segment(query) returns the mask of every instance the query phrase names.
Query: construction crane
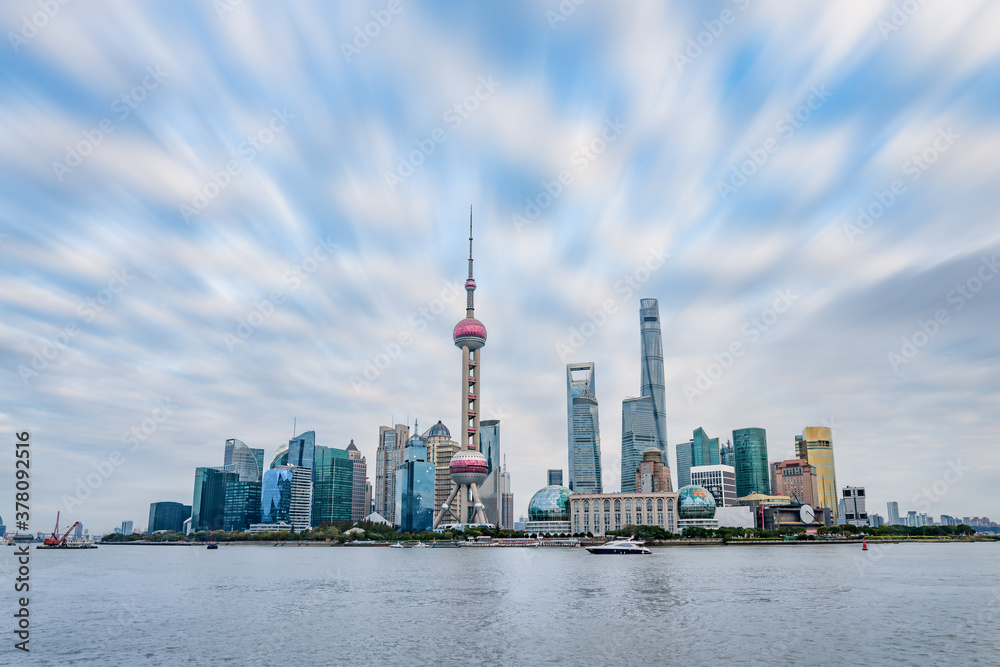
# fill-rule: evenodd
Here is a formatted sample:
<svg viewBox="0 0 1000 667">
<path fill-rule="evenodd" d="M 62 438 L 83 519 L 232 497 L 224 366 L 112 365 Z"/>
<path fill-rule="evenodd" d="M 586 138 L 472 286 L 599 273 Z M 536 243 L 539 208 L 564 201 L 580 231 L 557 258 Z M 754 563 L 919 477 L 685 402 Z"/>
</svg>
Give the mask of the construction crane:
<svg viewBox="0 0 1000 667">
<path fill-rule="evenodd" d="M 66 545 L 66 540 L 69 534 L 79 524 L 79 520 L 67 529 L 61 537 L 57 535 L 59 528 L 58 529 L 59 519 L 59 514 L 57 511 L 57 519 L 55 528 L 50 537 L 45 539 L 43 543 L 45 546 L 60 547 Z"/>
</svg>

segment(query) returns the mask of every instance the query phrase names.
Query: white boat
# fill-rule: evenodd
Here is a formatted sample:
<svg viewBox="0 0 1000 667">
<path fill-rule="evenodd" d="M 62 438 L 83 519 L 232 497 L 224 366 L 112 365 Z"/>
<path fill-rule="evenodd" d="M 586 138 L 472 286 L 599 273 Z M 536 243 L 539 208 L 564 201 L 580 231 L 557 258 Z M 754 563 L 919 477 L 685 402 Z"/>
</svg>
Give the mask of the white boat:
<svg viewBox="0 0 1000 667">
<path fill-rule="evenodd" d="M 414 547 L 412 548 L 429 548 L 428 545 L 422 542 L 418 542 L 412 546 Z"/>
<path fill-rule="evenodd" d="M 390 545 L 390 548 L 404 548 L 404 546 L 399 542 L 393 543 L 395 544 Z"/>
<path fill-rule="evenodd" d="M 630 539 L 613 541 L 603 544 L 605 545 L 587 547 L 588 552 L 595 554 L 649 554 L 652 552 L 641 542 Z"/>
</svg>

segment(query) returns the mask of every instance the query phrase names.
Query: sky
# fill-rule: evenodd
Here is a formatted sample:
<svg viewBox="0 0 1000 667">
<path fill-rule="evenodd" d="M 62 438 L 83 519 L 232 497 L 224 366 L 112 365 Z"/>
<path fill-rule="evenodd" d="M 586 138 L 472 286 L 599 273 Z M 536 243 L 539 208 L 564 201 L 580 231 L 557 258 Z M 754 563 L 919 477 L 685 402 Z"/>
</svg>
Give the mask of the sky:
<svg viewBox="0 0 1000 667">
<path fill-rule="evenodd" d="M 669 449 L 700 427 L 724 442 L 740 427 L 765 427 L 770 461 L 794 457 L 794 437 L 807 426 L 832 427 L 837 484 L 867 487 L 869 512 L 886 515 L 886 501 L 899 501 L 900 510 L 1000 519 L 1000 235 L 997 169 L 1000 152 L 1000 6 L 993 4 L 706 2 L 493 2 L 270 3 L 246 1 L 146 3 L 4 2 L 0 14 L 0 409 L 2 518 L 13 527 L 15 433 L 30 432 L 30 530 L 50 531 L 57 512 L 99 534 L 129 520 L 145 528 L 151 501 L 191 502 L 195 467 L 222 465 L 225 439 L 238 438 L 270 456 L 297 431 L 316 430 L 317 444 L 343 448 L 353 439 L 373 474 L 379 425 L 419 422 L 421 432 L 439 419 L 459 433 L 461 355 L 450 336 L 463 311 L 470 205 L 475 223 L 476 314 L 489 330 L 481 368 L 482 417 L 501 419 L 501 444 L 520 515 L 550 468 L 567 468 L 566 363 L 595 362 L 605 492 L 620 489 L 621 400 L 640 393 L 638 299 L 658 298 L 663 327 Z"/>
</svg>

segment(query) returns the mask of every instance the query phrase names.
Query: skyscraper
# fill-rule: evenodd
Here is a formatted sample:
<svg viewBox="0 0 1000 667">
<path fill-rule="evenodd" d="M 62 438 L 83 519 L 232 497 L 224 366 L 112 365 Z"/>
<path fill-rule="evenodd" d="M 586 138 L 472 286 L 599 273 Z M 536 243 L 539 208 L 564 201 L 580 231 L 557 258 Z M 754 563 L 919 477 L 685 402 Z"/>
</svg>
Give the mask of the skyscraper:
<svg viewBox="0 0 1000 667">
<path fill-rule="evenodd" d="M 289 442 L 287 465 L 312 469 L 314 467 L 316 446 L 315 443 L 315 431 L 308 431 L 294 437 Z"/>
<path fill-rule="evenodd" d="M 898 502 L 894 501 L 889 501 L 887 504 L 887 525 L 899 525 L 900 522 L 898 506 Z"/>
<path fill-rule="evenodd" d="M 795 436 L 796 458 L 804 459 L 816 468 L 817 485 L 819 496 L 818 501 L 822 506 L 831 510 L 833 523 L 840 524 L 839 503 L 836 481 L 834 459 L 832 447 L 832 430 L 827 427 L 806 427 L 801 436 Z"/>
<path fill-rule="evenodd" d="M 262 485 L 260 480 L 245 480 L 237 473 L 236 478 L 227 478 L 224 485 L 224 491 L 223 530 L 233 532 L 242 532 L 248 530 L 251 524 L 260 522 L 261 499 Z"/>
<path fill-rule="evenodd" d="M 264 473 L 262 480 L 261 507 L 261 522 L 267 524 L 288 523 L 291 505 L 293 471 L 290 467 L 282 465 L 271 468 Z"/>
<path fill-rule="evenodd" d="M 346 450 L 353 464 L 353 487 L 352 500 L 351 521 L 356 523 L 370 513 L 370 502 L 366 501 L 366 491 L 368 487 L 366 458 L 361 455 L 352 438 Z"/>
<path fill-rule="evenodd" d="M 641 355 L 641 396 L 651 396 L 653 403 L 653 417 L 656 442 L 655 446 L 662 452 L 664 465 L 668 463 L 667 456 L 667 429 L 665 413 L 665 381 L 663 359 L 662 339 L 658 306 L 658 300 L 651 298 L 640 299 Z"/>
<path fill-rule="evenodd" d="M 435 509 L 440 508 L 446 501 L 451 491 L 450 463 L 455 454 L 460 450 L 460 444 L 452 439 L 449 429 L 440 420 L 421 436 L 427 445 L 428 453 L 428 460 L 435 464 Z M 448 517 L 446 522 L 459 522 L 457 513 L 451 512 L 452 516 Z"/>
<path fill-rule="evenodd" d="M 864 526 L 868 525 L 868 515 L 866 511 L 866 496 L 864 487 L 844 487 L 842 490 L 842 496 L 841 500 L 844 505 L 844 513 L 843 518 L 846 523 L 858 526 Z"/>
<path fill-rule="evenodd" d="M 622 403 L 622 422 L 621 489 L 623 493 L 636 491 L 635 482 L 636 470 L 643 458 L 643 452 L 652 447 L 659 449 L 656 439 L 655 422 L 655 411 L 652 397 L 647 396 L 625 398 Z M 663 465 L 667 465 L 667 461 L 662 460 Z"/>
<path fill-rule="evenodd" d="M 512 490 L 511 478 L 510 473 L 506 471 L 506 466 L 504 463 L 501 478 L 501 508 L 499 524 L 501 528 L 508 529 L 512 529 L 514 524 L 513 511 L 513 506 L 514 496 Z"/>
<path fill-rule="evenodd" d="M 734 449 L 731 443 L 728 439 L 726 444 L 720 448 L 720 464 L 730 466 L 735 468 L 735 456 Z"/>
<path fill-rule="evenodd" d="M 318 526 L 324 523 L 338 523 L 350 521 L 352 516 L 354 495 L 356 490 L 354 477 L 356 461 L 352 460 L 350 451 L 321 446 L 316 448 L 315 457 L 315 467 L 312 474 L 313 482 L 311 526 Z"/>
<path fill-rule="evenodd" d="M 549 469 L 547 475 L 548 481 L 548 485 L 554 485 L 563 486 L 563 471 L 560 469 Z"/>
<path fill-rule="evenodd" d="M 806 461 L 801 459 L 791 459 L 771 464 L 773 484 L 770 491 L 774 495 L 785 495 L 797 502 L 807 504 L 815 508 L 822 506 L 818 503 L 818 488 L 815 468 Z"/>
<path fill-rule="evenodd" d="M 228 472 L 216 467 L 198 467 L 195 471 L 195 480 L 192 507 L 192 532 L 201 531 L 221 530 L 223 526 L 225 498 L 225 486 L 227 481 L 239 481 L 239 475 L 234 472 Z"/>
<path fill-rule="evenodd" d="M 710 465 L 692 466 L 690 472 L 691 484 L 700 486 L 707 490 L 715 500 L 716 507 L 728 507 L 736 505 L 736 490 L 735 471 L 732 466 L 718 464 L 720 465 Z"/>
<path fill-rule="evenodd" d="M 695 466 L 720 465 L 720 451 L 718 438 L 709 438 L 702 426 L 694 430 L 691 445 L 691 465 Z"/>
<path fill-rule="evenodd" d="M 662 462 L 661 454 L 656 447 L 649 447 L 643 453 L 642 459 L 635 472 L 632 492 L 645 493 L 652 493 L 671 492 L 670 468 Z"/>
<path fill-rule="evenodd" d="M 311 524 L 312 496 L 312 470 L 308 468 L 295 466 L 289 466 L 292 472 L 291 491 L 289 514 L 289 521 L 297 532 L 310 528 Z"/>
<path fill-rule="evenodd" d="M 598 404 L 596 397 L 596 386 L 595 367 L 594 362 L 567 364 L 567 408 L 568 414 L 569 488 L 578 493 L 602 493 Z"/>
<path fill-rule="evenodd" d="M 676 462 L 678 485 L 678 489 L 682 488 L 691 484 L 690 471 L 692 464 L 692 440 L 687 442 L 679 443 L 675 446 L 676 454 Z"/>
<path fill-rule="evenodd" d="M 397 424 L 393 427 L 387 426 L 379 426 L 379 442 L 376 457 L 376 474 L 373 488 L 375 511 L 392 524 L 395 519 L 394 515 L 395 503 L 395 473 L 401 461 L 402 451 L 409 436 L 409 425 Z"/>
<path fill-rule="evenodd" d="M 462 523 L 469 521 L 469 510 L 472 509 L 472 522 L 483 524 L 487 523 L 478 487 L 487 478 L 489 463 L 480 450 L 480 377 L 480 351 L 487 341 L 487 329 L 474 315 L 474 293 L 476 285 L 473 275 L 472 230 L 472 212 L 470 207 L 469 253 L 468 266 L 469 273 L 465 286 L 467 297 L 466 317 L 457 324 L 453 331 L 454 344 L 463 351 L 462 376 L 462 411 L 464 423 L 462 429 L 462 449 L 454 455 L 449 465 L 452 484 L 451 492 L 435 518 L 433 526 L 437 528 L 451 512 L 452 502 L 457 502 L 458 514 Z M 468 507 L 471 495 L 472 507 Z"/>
<path fill-rule="evenodd" d="M 755 493 L 770 495 L 770 471 L 767 454 L 766 434 L 765 429 L 752 427 L 733 431 L 733 436 L 736 476 L 736 490 L 738 498 Z"/>
<path fill-rule="evenodd" d="M 490 472 L 501 467 L 500 448 L 500 421 L 495 419 L 485 420 L 480 422 L 480 439 L 481 451 L 487 459 Z"/>
<path fill-rule="evenodd" d="M 416 434 L 407 441 L 403 451 L 402 462 L 396 472 L 395 493 L 395 527 L 405 531 L 421 531 L 430 530 L 433 524 L 434 516 L 435 471 L 434 464 L 428 460 L 426 442 Z"/>
<path fill-rule="evenodd" d="M 502 523 L 503 482 L 502 477 L 503 473 L 500 456 L 500 420 L 485 420 L 480 423 L 480 440 L 482 452 L 487 459 L 490 471 L 487 477 L 479 487 L 480 494 L 488 523 L 498 525 Z"/>
<path fill-rule="evenodd" d="M 225 445 L 224 460 L 223 464 L 226 469 L 238 473 L 241 481 L 260 481 L 263 470 L 263 462 L 264 450 L 251 448 L 238 439 L 227 439 Z"/>
</svg>

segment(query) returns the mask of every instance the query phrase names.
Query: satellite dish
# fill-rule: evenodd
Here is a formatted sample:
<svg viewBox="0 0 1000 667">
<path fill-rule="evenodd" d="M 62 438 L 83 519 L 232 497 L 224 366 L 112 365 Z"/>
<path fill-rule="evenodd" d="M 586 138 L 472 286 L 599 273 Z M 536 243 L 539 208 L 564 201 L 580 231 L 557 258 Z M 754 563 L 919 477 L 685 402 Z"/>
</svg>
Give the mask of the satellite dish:
<svg viewBox="0 0 1000 667">
<path fill-rule="evenodd" d="M 812 507 L 807 504 L 803 504 L 800 508 L 800 518 L 803 524 L 810 524 L 814 522 L 815 518 L 815 513 Z"/>
</svg>

